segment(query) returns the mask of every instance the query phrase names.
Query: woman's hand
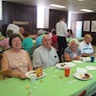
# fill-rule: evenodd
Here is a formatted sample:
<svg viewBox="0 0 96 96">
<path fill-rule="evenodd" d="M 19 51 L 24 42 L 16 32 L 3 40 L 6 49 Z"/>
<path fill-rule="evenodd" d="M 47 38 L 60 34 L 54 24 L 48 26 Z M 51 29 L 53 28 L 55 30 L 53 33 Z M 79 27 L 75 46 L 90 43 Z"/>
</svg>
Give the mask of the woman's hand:
<svg viewBox="0 0 96 96">
<path fill-rule="evenodd" d="M 20 72 L 19 74 L 19 78 L 22 79 L 26 79 L 28 77 L 24 76 L 26 75 Z"/>
<path fill-rule="evenodd" d="M 80 60 L 80 56 L 77 56 L 73 59 L 77 60 Z"/>
</svg>

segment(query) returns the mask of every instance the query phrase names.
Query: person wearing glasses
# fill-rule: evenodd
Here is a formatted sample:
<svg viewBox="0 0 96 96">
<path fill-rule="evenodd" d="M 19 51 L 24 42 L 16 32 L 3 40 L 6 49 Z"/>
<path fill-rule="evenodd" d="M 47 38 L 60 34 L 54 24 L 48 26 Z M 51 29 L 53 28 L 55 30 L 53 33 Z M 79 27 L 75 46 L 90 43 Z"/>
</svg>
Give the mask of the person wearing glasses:
<svg viewBox="0 0 96 96">
<path fill-rule="evenodd" d="M 87 57 L 93 55 L 94 53 L 94 51 L 91 43 L 92 41 L 92 36 L 90 34 L 86 34 L 84 37 L 84 40 L 81 42 L 79 47 L 81 51 L 83 57 Z"/>
</svg>

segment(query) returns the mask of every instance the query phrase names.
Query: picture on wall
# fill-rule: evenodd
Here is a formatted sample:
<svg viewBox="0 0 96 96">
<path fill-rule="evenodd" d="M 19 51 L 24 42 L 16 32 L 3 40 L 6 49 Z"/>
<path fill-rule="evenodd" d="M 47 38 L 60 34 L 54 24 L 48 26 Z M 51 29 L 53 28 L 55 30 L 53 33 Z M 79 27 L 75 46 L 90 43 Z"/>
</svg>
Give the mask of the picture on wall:
<svg viewBox="0 0 96 96">
<path fill-rule="evenodd" d="M 91 28 L 91 32 L 96 32 L 96 21 L 92 21 Z"/>
<path fill-rule="evenodd" d="M 90 31 L 90 21 L 84 21 L 83 31 Z"/>
</svg>

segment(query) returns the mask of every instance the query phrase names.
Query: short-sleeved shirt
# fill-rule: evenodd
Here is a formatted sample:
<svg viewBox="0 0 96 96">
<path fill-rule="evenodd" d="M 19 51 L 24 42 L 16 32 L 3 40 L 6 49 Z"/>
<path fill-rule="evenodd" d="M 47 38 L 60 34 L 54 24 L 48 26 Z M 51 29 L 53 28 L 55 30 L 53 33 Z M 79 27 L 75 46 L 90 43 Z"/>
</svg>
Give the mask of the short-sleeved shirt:
<svg viewBox="0 0 96 96">
<path fill-rule="evenodd" d="M 80 49 L 82 54 L 86 53 L 84 54 L 90 54 L 94 52 L 93 49 L 92 45 L 91 44 L 91 43 L 88 44 L 84 41 L 82 41 L 79 46 Z"/>
<path fill-rule="evenodd" d="M 47 48 L 42 45 L 43 46 L 38 47 L 40 48 L 35 49 L 35 51 L 33 53 L 33 67 L 42 67 L 43 68 L 50 67 L 58 63 L 59 61 L 59 59 L 55 49 L 52 47 L 51 48 L 49 51 L 48 48 Z"/>
<path fill-rule="evenodd" d="M 4 52 L 6 55 L 8 59 L 9 64 L 8 62 L 8 64 L 10 69 L 13 70 L 19 71 L 24 73 L 28 72 L 28 65 L 27 52 L 24 50 L 19 51 L 21 52 L 10 52 L 10 49 Z"/>
<path fill-rule="evenodd" d="M 32 46 L 34 46 L 32 38 L 28 37 L 24 39 L 23 40 L 22 45 L 24 49 L 25 50 L 29 52 L 29 50 L 30 50 Z"/>
<path fill-rule="evenodd" d="M 71 49 L 72 48 L 68 47 L 64 50 L 64 53 L 68 53 L 70 56 L 70 58 L 75 58 L 76 56 L 80 56 L 81 54 L 81 53 L 80 49 L 77 48 L 75 56 Z"/>
</svg>

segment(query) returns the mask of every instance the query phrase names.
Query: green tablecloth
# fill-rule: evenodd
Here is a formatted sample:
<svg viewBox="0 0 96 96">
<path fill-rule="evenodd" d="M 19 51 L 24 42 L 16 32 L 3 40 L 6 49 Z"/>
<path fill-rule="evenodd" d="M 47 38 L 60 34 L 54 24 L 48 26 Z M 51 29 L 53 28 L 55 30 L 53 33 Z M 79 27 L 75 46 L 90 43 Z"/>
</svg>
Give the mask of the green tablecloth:
<svg viewBox="0 0 96 96">
<path fill-rule="evenodd" d="M 36 81 L 34 84 L 28 79 L 24 80 L 21 80 L 17 78 L 14 78 L 3 80 L 0 81 L 0 96 L 29 96 L 27 95 L 32 96 L 78 96 L 82 91 L 86 89 L 87 91 L 86 96 L 91 96 L 91 95 L 96 89 L 96 70 L 92 71 L 87 71 L 94 76 L 93 77 L 93 78 L 87 81 L 85 81 L 79 80 L 73 77 L 74 72 L 76 72 L 77 67 L 84 68 L 86 67 L 84 66 L 94 66 L 92 65 L 96 66 L 96 62 L 94 63 L 90 63 L 86 62 L 86 63 L 77 64 L 77 65 L 71 68 L 71 73 L 69 77 L 65 77 L 64 74 L 64 70 L 59 70 L 56 68 L 55 67 L 49 68 L 44 69 L 45 75 L 46 73 L 45 77 L 42 78 L 37 80 Z M 68 82 L 72 81 L 75 80 L 75 82 L 70 83 Z M 31 91 L 33 92 L 29 94 L 30 91 Z M 30 88 L 26 88 L 26 86 L 28 87 Z"/>
</svg>

